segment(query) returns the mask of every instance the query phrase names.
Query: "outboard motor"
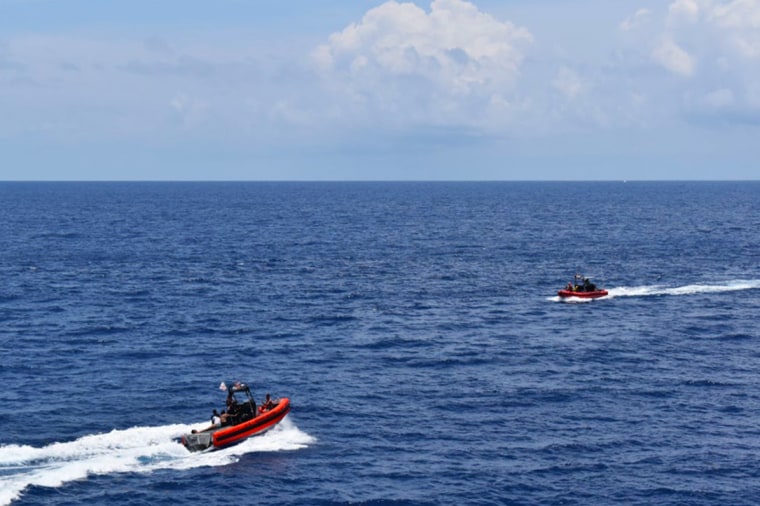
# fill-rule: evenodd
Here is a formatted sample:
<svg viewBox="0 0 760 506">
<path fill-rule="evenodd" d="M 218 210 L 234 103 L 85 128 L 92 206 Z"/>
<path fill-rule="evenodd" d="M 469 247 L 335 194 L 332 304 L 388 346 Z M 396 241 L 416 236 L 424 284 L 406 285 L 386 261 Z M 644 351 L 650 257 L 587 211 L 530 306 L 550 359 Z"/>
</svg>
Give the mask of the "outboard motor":
<svg viewBox="0 0 760 506">
<path fill-rule="evenodd" d="M 213 433 L 209 432 L 199 432 L 201 433 L 188 434 L 182 435 L 182 443 L 189 451 L 193 452 L 204 451 L 213 445 Z"/>
</svg>

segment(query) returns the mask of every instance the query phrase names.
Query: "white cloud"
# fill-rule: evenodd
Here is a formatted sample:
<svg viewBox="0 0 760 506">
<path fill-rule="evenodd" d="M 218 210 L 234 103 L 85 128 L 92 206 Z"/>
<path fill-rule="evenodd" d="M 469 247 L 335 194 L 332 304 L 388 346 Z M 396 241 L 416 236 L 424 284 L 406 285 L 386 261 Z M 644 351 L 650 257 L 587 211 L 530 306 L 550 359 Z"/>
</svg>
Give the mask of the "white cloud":
<svg viewBox="0 0 760 506">
<path fill-rule="evenodd" d="M 666 38 L 662 40 L 660 44 L 653 50 L 652 55 L 653 60 L 671 72 L 687 77 L 691 76 L 694 72 L 695 63 L 691 55 L 684 50 L 671 40 Z"/>
<path fill-rule="evenodd" d="M 713 0 L 676 0 L 670 4 L 668 11 L 669 36 L 682 38 L 686 37 L 707 39 L 710 45 L 723 53 L 720 57 L 735 56 L 752 59 L 760 57 L 760 0 L 733 0 L 729 1 Z M 678 20 L 688 20 L 691 26 L 677 25 Z"/>
<path fill-rule="evenodd" d="M 322 65 L 338 67 L 361 57 L 370 59 L 392 74 L 417 73 L 415 56 L 423 60 L 429 59 L 444 69 L 473 62 L 484 65 L 483 72 L 505 69 L 514 74 L 522 59 L 522 54 L 518 47 L 519 43 L 532 40 L 530 33 L 507 22 L 501 22 L 489 15 L 481 12 L 471 3 L 461 0 L 433 0 L 429 14 L 413 4 L 390 1 L 368 12 L 359 24 L 353 24 L 343 30 L 330 36 L 329 43 L 318 48 L 316 58 Z M 449 52 L 460 50 L 459 57 L 453 57 Z"/>
<path fill-rule="evenodd" d="M 620 29 L 624 31 L 631 31 L 635 29 L 639 26 L 646 23 L 651 19 L 652 13 L 649 9 L 643 8 L 637 11 L 634 15 L 620 23 Z"/>
<path fill-rule="evenodd" d="M 631 69 L 646 58 L 671 73 L 689 79 L 663 80 L 654 74 L 641 73 L 638 83 L 633 83 L 647 100 L 649 112 L 670 111 L 671 116 L 704 124 L 708 122 L 718 125 L 734 123 L 743 125 L 760 123 L 760 114 L 753 101 L 753 90 L 760 88 L 760 14 L 760 0 L 671 0 L 666 8 L 643 15 L 638 13 L 621 24 L 629 50 L 625 64 Z M 647 19 L 646 27 L 636 20 Z"/>
<path fill-rule="evenodd" d="M 463 0 L 432 0 L 429 13 L 413 4 L 389 1 L 367 12 L 361 20 L 330 36 L 327 43 L 315 49 L 313 59 L 326 83 L 334 87 L 334 99 L 349 98 L 346 106 L 372 109 L 374 117 L 390 114 L 421 122 L 444 124 L 472 123 L 474 118 L 485 116 L 492 97 L 509 92 L 519 75 L 525 48 L 532 40 L 530 32 L 507 21 L 501 21 Z"/>
<path fill-rule="evenodd" d="M 559 68 L 559 70 L 553 82 L 553 86 L 568 98 L 574 98 L 583 92 L 584 88 L 584 84 L 578 73 L 573 70 L 566 67 Z"/>
<path fill-rule="evenodd" d="M 710 92 L 703 97 L 703 104 L 707 107 L 714 109 L 725 109 L 733 106 L 735 101 L 734 95 L 731 90 L 723 88 Z"/>
<path fill-rule="evenodd" d="M 484 144 L 492 140 L 564 137 L 568 133 L 587 135 L 601 132 L 675 130 L 686 122 L 760 124 L 760 0 L 669 0 L 665 3 L 647 2 L 650 8 L 630 11 L 620 3 L 593 5 L 589 0 L 566 7 L 549 19 L 537 5 L 505 6 L 483 0 L 386 0 L 375 8 L 358 14 L 353 23 L 343 17 L 320 21 L 320 31 L 328 21 L 335 32 L 296 34 L 283 29 L 246 39 L 247 27 L 233 37 L 224 30 L 200 33 L 157 32 L 133 38 L 107 34 L 25 34 L 0 41 L 0 92 L 0 137 L 42 131 L 46 138 L 80 135 L 93 140 L 113 138 L 155 142 L 211 139 L 259 148 L 306 145 L 328 150 L 362 142 L 402 147 L 419 133 L 453 143 L 466 136 Z M 511 11 L 518 12 L 525 27 L 507 21 Z M 532 32 L 543 34 L 534 46 Z"/>
<path fill-rule="evenodd" d="M 756 33 L 754 34 L 748 34 L 744 36 L 735 35 L 730 38 L 730 43 L 737 53 L 743 57 L 751 60 L 760 58 L 760 33 Z"/>
<path fill-rule="evenodd" d="M 690 21 L 695 21 L 699 18 L 700 9 L 696 0 L 677 0 L 669 6 L 669 15 L 673 17 L 680 18 Z"/>
<path fill-rule="evenodd" d="M 760 2 L 757 0 L 734 0 L 727 3 L 717 3 L 711 10 L 710 17 L 717 25 L 727 29 L 756 29 L 760 28 Z"/>
<path fill-rule="evenodd" d="M 727 42 L 728 47 L 741 57 L 751 59 L 760 58 L 760 0 L 735 0 L 730 2 L 717 4 L 710 10 L 708 22 L 720 29 Z"/>
</svg>

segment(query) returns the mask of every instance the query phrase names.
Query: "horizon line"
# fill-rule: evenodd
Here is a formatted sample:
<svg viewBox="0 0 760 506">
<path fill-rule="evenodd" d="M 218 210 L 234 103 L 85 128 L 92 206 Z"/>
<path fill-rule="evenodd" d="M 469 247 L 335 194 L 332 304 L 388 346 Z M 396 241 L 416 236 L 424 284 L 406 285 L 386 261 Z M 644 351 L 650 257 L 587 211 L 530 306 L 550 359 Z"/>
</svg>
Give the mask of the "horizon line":
<svg viewBox="0 0 760 506">
<path fill-rule="evenodd" d="M 0 179 L 0 184 L 7 183 L 418 183 L 573 183 L 674 183 L 745 182 L 760 182 L 760 179 L 626 179 L 616 178 L 614 179 L 473 179 L 371 179 Z"/>
</svg>

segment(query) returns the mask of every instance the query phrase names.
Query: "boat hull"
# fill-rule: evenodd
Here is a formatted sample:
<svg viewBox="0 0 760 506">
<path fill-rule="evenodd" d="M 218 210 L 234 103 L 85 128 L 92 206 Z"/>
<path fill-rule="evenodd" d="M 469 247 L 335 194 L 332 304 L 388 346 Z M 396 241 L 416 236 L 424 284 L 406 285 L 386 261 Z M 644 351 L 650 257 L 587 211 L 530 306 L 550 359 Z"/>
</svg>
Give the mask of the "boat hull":
<svg viewBox="0 0 760 506">
<path fill-rule="evenodd" d="M 608 290 L 598 290 L 586 292 L 565 290 L 559 290 L 558 293 L 559 297 L 564 298 L 598 298 L 603 297 L 608 295 Z"/>
<path fill-rule="evenodd" d="M 283 398 L 270 410 L 259 414 L 255 417 L 245 422 L 215 430 L 182 435 L 181 443 L 191 452 L 203 451 L 227 447 L 243 441 L 249 437 L 261 434 L 279 423 L 290 411 L 289 398 Z"/>
</svg>

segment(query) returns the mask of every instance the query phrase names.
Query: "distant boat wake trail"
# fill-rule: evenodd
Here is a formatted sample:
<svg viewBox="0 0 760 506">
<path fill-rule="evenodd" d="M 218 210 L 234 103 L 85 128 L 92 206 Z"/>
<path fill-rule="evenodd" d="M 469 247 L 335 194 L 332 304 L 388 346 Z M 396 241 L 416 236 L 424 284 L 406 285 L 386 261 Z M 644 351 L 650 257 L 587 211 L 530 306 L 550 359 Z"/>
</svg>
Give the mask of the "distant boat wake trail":
<svg viewBox="0 0 760 506">
<path fill-rule="evenodd" d="M 675 287 L 668 287 L 661 285 L 657 285 L 633 287 L 620 287 L 608 289 L 609 294 L 606 298 L 623 297 L 638 297 L 672 295 L 686 295 L 712 293 L 718 293 L 749 290 L 760 288 L 760 280 L 735 280 L 727 282 L 713 284 L 711 283 L 701 283 Z"/>
</svg>

